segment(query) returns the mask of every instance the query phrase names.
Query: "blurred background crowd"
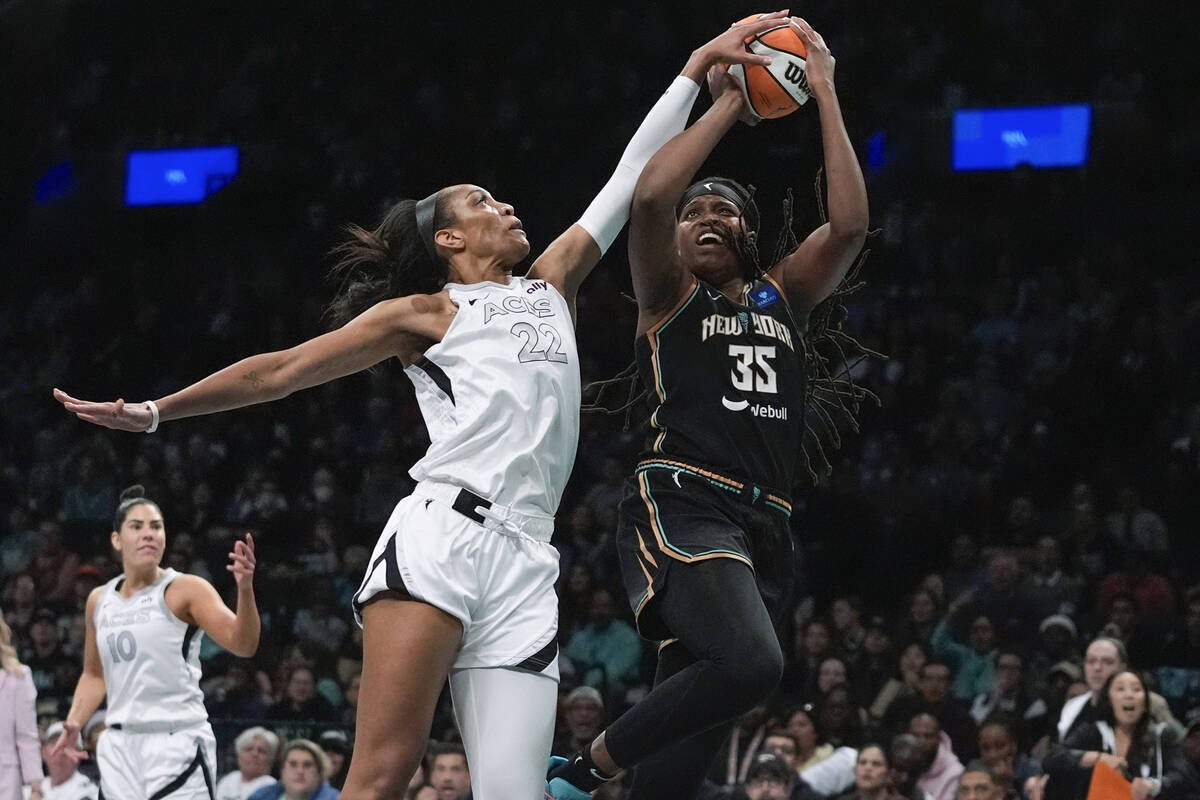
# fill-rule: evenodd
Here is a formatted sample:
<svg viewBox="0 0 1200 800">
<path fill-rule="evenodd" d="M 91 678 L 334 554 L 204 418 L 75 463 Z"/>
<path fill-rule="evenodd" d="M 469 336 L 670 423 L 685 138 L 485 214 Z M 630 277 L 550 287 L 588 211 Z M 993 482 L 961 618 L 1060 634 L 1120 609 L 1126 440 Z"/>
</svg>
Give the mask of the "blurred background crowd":
<svg viewBox="0 0 1200 800">
<path fill-rule="evenodd" d="M 235 659 L 206 642 L 203 685 L 227 770 L 242 765 L 235 737 L 258 725 L 280 739 L 321 740 L 334 755 L 352 750 L 361 640 L 348 608 L 375 539 L 428 441 L 410 387 L 395 363 L 264 407 L 166 424 L 150 437 L 104 432 L 68 417 L 49 396 L 52 385 L 90 399 L 159 397 L 251 352 L 286 347 L 320 331 L 327 253 L 348 220 L 370 225 L 389 203 L 459 181 L 477 182 L 517 207 L 536 251 L 573 221 L 612 168 L 629 134 L 693 49 L 732 20 L 724 4 L 692 3 L 684 14 L 653 4 L 469 16 L 367 0 L 255 3 L 0 2 L 0 85 L 9 113 L 0 130 L 6 178 L 0 193 L 0 600 L 23 662 L 33 668 L 42 723 L 62 719 L 81 666 L 85 596 L 115 572 L 107 537 L 119 490 L 136 481 L 163 508 L 170 566 L 207 577 L 232 597 L 224 562 L 235 536 L 255 534 L 264 643 L 253 660 Z M 989 758 L 1018 797 L 1052 751 L 1060 710 L 1069 698 L 1092 690 L 1083 655 L 1094 637 L 1112 637 L 1172 713 L 1181 738 L 1200 710 L 1200 405 L 1200 287 L 1185 236 L 1198 202 L 1186 184 L 1200 138 L 1196 111 L 1177 97 L 1194 56 L 1152 16 L 1073 0 L 920 6 L 857 0 L 796 8 L 824 35 L 836 57 L 838 93 L 866 169 L 875 236 L 860 290 L 848 299 L 845 330 L 889 357 L 857 365 L 853 376 L 881 397 L 833 457 L 834 472 L 797 492 L 798 591 L 782 632 L 789 665 L 774 703 L 739 721 L 711 776 L 712 792 L 749 791 L 763 751 L 790 753 L 791 793 L 854 791 L 854 758 L 829 785 L 803 771 L 869 743 L 914 734 L 932 769 Z M 641 421 L 586 414 L 575 472 L 558 517 L 563 698 L 556 753 L 574 750 L 647 689 L 655 648 L 632 631 L 613 549 L 615 503 L 642 442 Z M 1082 169 L 961 174 L 949 170 L 949 113 L 960 107 L 1090 101 L 1094 111 L 1090 162 Z M 780 225 L 776 202 L 793 186 L 800 235 L 819 223 L 812 183 L 821 159 L 815 108 L 780 121 L 732 131 L 708 169 L 757 185 L 768 242 Z M 120 198 L 127 149 L 237 143 L 242 172 L 202 206 L 126 209 Z M 584 382 L 611 376 L 632 359 L 633 314 L 622 240 L 580 293 L 579 335 Z M 446 703 L 432 734 L 445 742 L 457 737 Z"/>
</svg>

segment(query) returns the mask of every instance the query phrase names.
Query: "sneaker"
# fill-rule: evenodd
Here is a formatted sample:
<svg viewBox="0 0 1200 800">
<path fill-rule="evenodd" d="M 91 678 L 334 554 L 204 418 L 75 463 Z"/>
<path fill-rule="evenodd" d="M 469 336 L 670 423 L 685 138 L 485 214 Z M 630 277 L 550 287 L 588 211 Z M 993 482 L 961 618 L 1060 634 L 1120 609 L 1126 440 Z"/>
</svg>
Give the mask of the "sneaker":
<svg viewBox="0 0 1200 800">
<path fill-rule="evenodd" d="M 546 800 L 591 800 L 592 794 L 579 789 L 562 778 L 553 778 L 546 784 L 545 795 Z"/>
<path fill-rule="evenodd" d="M 545 789 L 544 800 L 591 800 L 592 794 L 576 787 L 563 778 L 548 779 Z M 569 759 L 553 755 L 549 760 L 547 772 L 548 776 L 558 768 L 569 763 Z"/>
</svg>

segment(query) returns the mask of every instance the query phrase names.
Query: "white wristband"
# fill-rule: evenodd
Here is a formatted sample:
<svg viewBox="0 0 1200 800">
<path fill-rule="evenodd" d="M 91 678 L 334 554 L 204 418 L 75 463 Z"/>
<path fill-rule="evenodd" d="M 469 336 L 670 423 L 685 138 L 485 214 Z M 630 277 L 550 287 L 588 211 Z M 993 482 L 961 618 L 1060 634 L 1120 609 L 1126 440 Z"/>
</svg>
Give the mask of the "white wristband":
<svg viewBox="0 0 1200 800">
<path fill-rule="evenodd" d="M 681 75 L 676 77 L 671 85 L 651 109 L 629 142 L 613 175 L 593 200 L 577 223 L 591 234 L 603 253 L 609 248 L 629 218 L 630 205 L 637 180 L 648 161 L 664 144 L 684 129 L 694 102 L 699 92 L 699 86 L 689 78 Z"/>
<path fill-rule="evenodd" d="M 151 413 L 152 417 L 150 426 L 143 432 L 147 433 L 154 433 L 158 428 L 160 420 L 160 413 L 156 404 L 151 400 L 145 401 Z"/>
</svg>

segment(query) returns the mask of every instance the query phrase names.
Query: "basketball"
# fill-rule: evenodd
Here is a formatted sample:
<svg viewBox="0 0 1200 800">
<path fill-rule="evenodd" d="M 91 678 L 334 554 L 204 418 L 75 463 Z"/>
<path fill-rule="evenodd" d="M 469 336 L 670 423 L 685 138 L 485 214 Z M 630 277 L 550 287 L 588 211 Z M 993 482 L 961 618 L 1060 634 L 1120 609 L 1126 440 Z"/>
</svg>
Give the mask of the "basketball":
<svg viewBox="0 0 1200 800">
<path fill-rule="evenodd" d="M 806 75 L 806 47 L 799 33 L 785 20 L 782 24 L 755 36 L 746 37 L 746 49 L 752 53 L 772 57 L 770 66 L 736 64 L 729 67 L 729 73 L 741 87 L 751 112 L 759 118 L 778 118 L 794 112 L 810 98 L 811 92 Z M 757 19 L 759 15 L 751 15 L 738 22 L 746 22 Z"/>
</svg>

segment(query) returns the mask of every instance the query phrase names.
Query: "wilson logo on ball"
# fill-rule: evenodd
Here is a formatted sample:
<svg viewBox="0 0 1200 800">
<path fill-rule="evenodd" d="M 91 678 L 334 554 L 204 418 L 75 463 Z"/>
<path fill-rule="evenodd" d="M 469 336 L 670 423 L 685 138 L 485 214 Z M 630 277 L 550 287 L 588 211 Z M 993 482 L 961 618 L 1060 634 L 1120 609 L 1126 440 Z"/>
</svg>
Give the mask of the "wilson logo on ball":
<svg viewBox="0 0 1200 800">
<path fill-rule="evenodd" d="M 792 113 L 809 99 L 812 92 L 807 80 L 805 60 L 806 47 L 799 34 L 790 23 L 786 22 L 757 35 L 745 38 L 747 51 L 772 57 L 773 61 L 770 66 L 752 65 L 731 65 L 728 72 L 741 87 L 751 112 L 759 118 L 777 118 Z M 752 15 L 738 22 L 756 19 L 761 15 Z"/>
</svg>

